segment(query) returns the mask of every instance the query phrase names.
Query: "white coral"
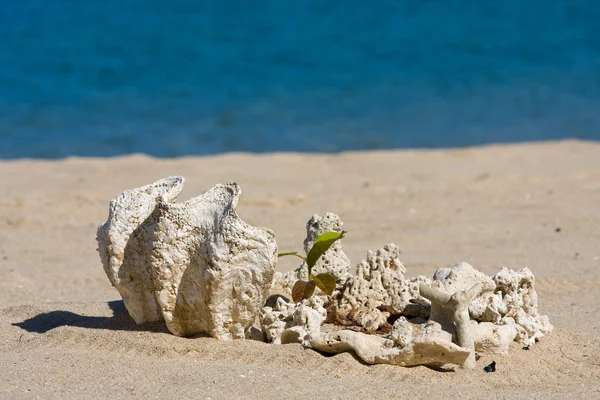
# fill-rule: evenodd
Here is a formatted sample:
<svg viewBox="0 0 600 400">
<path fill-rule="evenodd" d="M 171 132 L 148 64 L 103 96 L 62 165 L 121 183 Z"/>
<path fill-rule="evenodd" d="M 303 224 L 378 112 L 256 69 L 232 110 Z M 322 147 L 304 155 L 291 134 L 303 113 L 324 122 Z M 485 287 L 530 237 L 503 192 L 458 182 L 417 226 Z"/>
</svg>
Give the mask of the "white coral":
<svg viewBox="0 0 600 400">
<path fill-rule="evenodd" d="M 341 241 L 335 241 L 327 251 L 316 263 L 312 270 L 313 275 L 324 273 L 329 274 L 336 278 L 337 285 L 343 285 L 350 276 L 350 261 L 342 249 Z M 328 212 L 322 217 L 316 214 L 307 222 L 306 227 L 307 235 L 304 241 L 304 250 L 307 255 L 318 237 L 327 232 L 337 232 L 339 233 L 343 231 L 343 223 L 338 215 Z M 308 275 L 300 277 L 307 280 Z"/>
<path fill-rule="evenodd" d="M 375 330 L 381 327 L 386 321 L 387 316 L 376 309 L 381 306 L 391 306 L 397 310 L 402 310 L 411 299 L 420 299 L 418 284 L 430 282 L 429 278 L 421 277 L 405 280 L 404 275 L 406 269 L 399 260 L 400 250 L 396 245 L 389 243 L 375 252 L 369 251 L 366 260 L 361 261 L 357 266 L 356 275 L 348 280 L 340 304 L 342 309 L 347 313 L 351 310 L 355 310 L 353 320 L 360 325 L 368 329 Z"/>
<path fill-rule="evenodd" d="M 527 267 L 517 271 L 503 268 L 493 277 L 496 287 L 494 294 L 487 294 L 475 300 L 470 309 L 472 317 L 478 321 L 485 322 L 492 322 L 498 325 L 509 325 L 515 322 L 517 331 L 516 340 L 524 346 L 529 346 L 542 337 L 553 330 L 553 326 L 551 325 L 547 316 L 540 315 L 538 310 L 537 293 L 534 286 L 535 279 L 533 274 Z"/>
<path fill-rule="evenodd" d="M 320 258 L 316 263 L 312 270 L 313 275 L 317 275 L 321 273 L 326 273 L 331 275 L 336 279 L 337 287 L 341 289 L 350 277 L 350 261 L 342 249 L 341 241 L 336 241 L 332 245 Z M 304 241 L 305 254 L 307 255 L 318 237 L 327 232 L 343 232 L 343 224 L 339 217 L 335 214 L 328 212 L 322 217 L 316 214 L 312 216 L 306 225 L 306 237 Z M 284 272 L 276 272 L 273 281 L 271 289 L 271 294 L 279 294 L 291 296 L 292 288 L 297 280 L 308 280 L 308 268 L 306 263 L 302 263 L 298 268 L 292 271 Z M 318 288 L 316 293 L 321 293 Z"/>
<path fill-rule="evenodd" d="M 321 326 L 327 316 L 327 310 L 323 307 L 324 303 L 322 298 L 318 296 L 314 296 L 299 303 L 295 304 L 286 301 L 282 296 L 278 296 L 274 307 L 267 306 L 263 307 L 260 316 L 260 320 L 261 326 L 269 341 L 275 344 L 300 343 L 308 346 L 311 336 L 319 335 Z"/>
</svg>

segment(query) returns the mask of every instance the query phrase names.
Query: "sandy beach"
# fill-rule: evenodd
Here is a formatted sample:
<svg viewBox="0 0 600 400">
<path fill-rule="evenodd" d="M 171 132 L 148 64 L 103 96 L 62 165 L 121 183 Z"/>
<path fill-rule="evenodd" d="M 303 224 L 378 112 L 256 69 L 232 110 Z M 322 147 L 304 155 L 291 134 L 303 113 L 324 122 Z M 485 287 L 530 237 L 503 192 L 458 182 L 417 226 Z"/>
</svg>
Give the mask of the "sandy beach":
<svg viewBox="0 0 600 400">
<path fill-rule="evenodd" d="M 402 150 L 324 155 L 302 154 L 244 154 L 160 159 L 139 155 L 114 158 L 70 158 L 56 161 L 22 160 L 0 162 L 0 398 L 200 398 L 223 399 L 482 398 L 531 399 L 600 398 L 600 143 L 565 141 L 433 151 Z M 342 246 L 354 264 L 379 247 L 391 242 L 400 246 L 408 277 L 433 274 L 436 269 L 465 261 L 491 276 L 503 267 L 517 269 L 528 266 L 535 275 L 541 313 L 548 315 L 556 329 L 528 351 L 513 343 L 509 356 L 482 357 L 473 371 L 440 372 L 426 367 L 405 368 L 383 365 L 367 366 L 349 354 L 326 356 L 298 345 L 277 346 L 253 341 L 218 341 L 208 337 L 182 338 L 170 334 L 161 322 L 137 326 L 126 312 L 118 292 L 109 283 L 99 259 L 95 237 L 98 225 L 106 220 L 109 201 L 126 189 L 141 186 L 171 175 L 184 175 L 187 181 L 180 200 L 199 195 L 217 183 L 233 179 L 243 187 L 238 215 L 250 224 L 274 230 L 280 252 L 302 250 L 306 222 L 313 214 L 338 213 L 348 233 Z M 277 270 L 286 271 L 298 267 L 295 258 L 281 259 Z M 495 359 L 497 372 L 485 373 L 482 368 Z"/>
</svg>

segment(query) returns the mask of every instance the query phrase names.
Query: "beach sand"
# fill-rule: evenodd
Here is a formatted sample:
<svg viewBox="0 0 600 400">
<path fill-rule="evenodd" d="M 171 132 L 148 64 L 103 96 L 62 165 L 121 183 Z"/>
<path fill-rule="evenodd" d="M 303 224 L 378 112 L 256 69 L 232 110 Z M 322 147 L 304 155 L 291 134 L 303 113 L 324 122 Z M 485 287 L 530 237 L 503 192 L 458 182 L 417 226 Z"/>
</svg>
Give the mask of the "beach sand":
<svg viewBox="0 0 600 400">
<path fill-rule="evenodd" d="M 297 154 L 235 154 L 174 159 L 158 159 L 137 155 L 108 159 L 76 158 L 54 161 L 24 160 L 0 162 L 0 398 L 250 398 L 271 399 L 432 398 L 529 399 L 600 398 L 600 144 L 574 141 L 433 151 L 391 151 L 319 155 Z M 298 345 L 275 346 L 253 341 L 217 341 L 208 337 L 182 338 L 168 334 L 162 322 L 136 326 L 124 309 L 118 293 L 110 284 L 96 253 L 96 227 L 107 219 L 109 201 L 121 192 L 176 173 L 187 177 L 181 200 L 200 194 L 217 183 L 232 179 L 240 183 L 243 192 L 237 213 L 248 223 L 273 229 L 281 252 L 302 250 L 306 221 L 315 213 L 333 212 L 341 216 L 348 233 L 342 247 L 355 265 L 371 251 L 391 242 L 399 245 L 408 277 L 433 274 L 435 270 L 464 260 L 491 276 L 503 266 L 515 269 L 529 267 L 535 275 L 541 313 L 547 314 L 556 329 L 528 351 L 513 343 L 509 356 L 482 357 L 473 371 L 440 372 L 426 367 L 405 368 L 385 365 L 368 366 L 348 354 L 327 357 Z M 298 266 L 294 258 L 281 259 L 278 268 L 284 272 Z M 495 373 L 485 373 L 482 368 L 494 359 L 498 365 Z"/>
</svg>

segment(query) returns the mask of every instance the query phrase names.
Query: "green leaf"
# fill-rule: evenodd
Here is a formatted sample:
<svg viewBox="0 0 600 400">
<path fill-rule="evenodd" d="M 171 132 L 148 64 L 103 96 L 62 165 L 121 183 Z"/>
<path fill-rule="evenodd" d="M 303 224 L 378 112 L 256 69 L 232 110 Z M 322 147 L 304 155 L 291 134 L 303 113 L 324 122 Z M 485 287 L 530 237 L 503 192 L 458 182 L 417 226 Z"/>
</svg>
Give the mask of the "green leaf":
<svg viewBox="0 0 600 400">
<path fill-rule="evenodd" d="M 344 237 L 346 231 L 342 231 L 341 233 L 335 232 L 327 232 L 321 235 L 314 243 L 307 256 L 306 260 L 309 270 L 310 275 L 312 268 L 323 254 L 327 251 L 334 242 Z"/>
<path fill-rule="evenodd" d="M 328 295 L 332 294 L 336 287 L 336 281 L 334 277 L 329 274 L 323 273 L 314 277 L 313 280 L 315 282 L 316 286 Z"/>
<path fill-rule="evenodd" d="M 280 253 L 279 252 L 278 257 L 287 256 L 295 256 L 301 259 L 305 262 L 308 260 L 304 257 L 300 255 L 296 252 L 288 252 L 286 253 Z"/>
<path fill-rule="evenodd" d="M 312 296 L 316 287 L 316 283 L 313 281 L 308 281 L 298 280 L 294 285 L 292 291 L 292 297 L 293 301 L 297 303 Z"/>
</svg>

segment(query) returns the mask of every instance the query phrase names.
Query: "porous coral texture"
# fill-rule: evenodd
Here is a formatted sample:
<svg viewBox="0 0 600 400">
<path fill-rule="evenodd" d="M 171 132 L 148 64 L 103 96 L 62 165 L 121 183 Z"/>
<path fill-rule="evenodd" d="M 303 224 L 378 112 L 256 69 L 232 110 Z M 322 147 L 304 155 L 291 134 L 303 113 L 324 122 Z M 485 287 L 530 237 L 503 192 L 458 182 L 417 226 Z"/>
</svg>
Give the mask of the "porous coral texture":
<svg viewBox="0 0 600 400">
<path fill-rule="evenodd" d="M 99 251 L 107 274 L 122 295 L 128 310 L 137 323 L 163 318 L 172 334 L 183 336 L 205 333 L 219 339 L 243 338 L 262 307 L 272 280 L 277 259 L 277 248 L 273 232 L 267 229 L 250 226 L 240 219 L 235 211 L 241 192 L 239 185 L 233 181 L 217 185 L 202 195 L 182 203 L 173 202 L 183 183 L 181 177 L 172 177 L 141 188 L 125 192 L 111 203 L 110 219 L 98 229 Z"/>
<path fill-rule="evenodd" d="M 374 252 L 369 251 L 366 259 L 357 264 L 356 275 L 349 279 L 343 292 L 343 296 L 340 300 L 340 308 L 347 313 L 352 312 L 354 322 L 370 330 L 379 329 L 386 321 L 387 315 L 379 310 L 380 306 L 390 306 L 397 310 L 401 310 L 413 299 L 421 299 L 418 288 L 420 283 L 431 281 L 424 277 L 408 280 L 404 279 L 405 268 L 399 259 L 400 249 L 394 244 L 388 244 Z"/>
</svg>

